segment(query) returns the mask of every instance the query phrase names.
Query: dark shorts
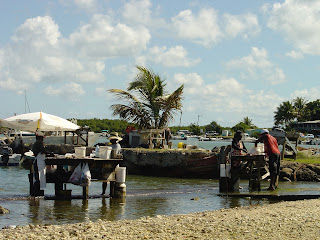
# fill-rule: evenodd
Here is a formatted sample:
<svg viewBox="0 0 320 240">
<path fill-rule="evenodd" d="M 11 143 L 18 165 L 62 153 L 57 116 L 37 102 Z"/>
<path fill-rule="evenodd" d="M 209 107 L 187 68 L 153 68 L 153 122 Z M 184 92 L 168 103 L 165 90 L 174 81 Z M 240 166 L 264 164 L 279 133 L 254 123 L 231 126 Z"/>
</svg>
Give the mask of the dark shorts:
<svg viewBox="0 0 320 240">
<path fill-rule="evenodd" d="M 280 155 L 276 153 L 275 153 L 270 156 L 269 157 L 269 171 L 271 176 L 278 175 L 279 175 L 280 171 Z"/>
<path fill-rule="evenodd" d="M 109 171 L 109 169 L 99 168 L 93 168 L 90 170 L 92 179 L 107 180 L 112 172 L 113 171 Z"/>
</svg>

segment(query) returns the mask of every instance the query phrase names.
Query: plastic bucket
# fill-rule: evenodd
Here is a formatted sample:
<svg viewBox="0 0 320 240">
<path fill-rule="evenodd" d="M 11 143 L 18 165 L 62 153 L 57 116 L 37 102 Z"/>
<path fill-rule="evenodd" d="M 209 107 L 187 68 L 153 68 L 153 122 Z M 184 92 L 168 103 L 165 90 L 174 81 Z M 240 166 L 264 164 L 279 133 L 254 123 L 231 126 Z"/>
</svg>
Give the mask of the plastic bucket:
<svg viewBox="0 0 320 240">
<path fill-rule="evenodd" d="M 75 150 L 75 157 L 78 158 L 85 158 L 86 154 L 86 147 L 76 147 L 74 148 Z"/>
<path fill-rule="evenodd" d="M 126 167 L 118 167 L 115 169 L 116 177 L 116 182 L 119 183 L 123 183 L 125 182 L 126 174 Z"/>
<path fill-rule="evenodd" d="M 183 144 L 185 144 L 183 142 L 179 142 L 178 144 L 178 148 L 183 148 Z"/>
<path fill-rule="evenodd" d="M 112 147 L 106 146 L 100 146 L 99 149 L 99 158 L 106 159 L 110 159 Z"/>
</svg>

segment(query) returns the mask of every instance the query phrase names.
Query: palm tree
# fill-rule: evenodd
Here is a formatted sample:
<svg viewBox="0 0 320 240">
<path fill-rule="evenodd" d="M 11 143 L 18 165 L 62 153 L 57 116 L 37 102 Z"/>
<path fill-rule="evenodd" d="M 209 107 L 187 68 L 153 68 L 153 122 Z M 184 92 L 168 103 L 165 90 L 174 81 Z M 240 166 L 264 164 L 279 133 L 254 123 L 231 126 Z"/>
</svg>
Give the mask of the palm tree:
<svg viewBox="0 0 320 240">
<path fill-rule="evenodd" d="M 305 99 L 301 97 L 297 97 L 297 98 L 293 100 L 293 104 L 295 109 L 295 114 L 298 122 L 306 120 L 304 118 L 305 112 L 307 101 L 306 99 L 305 101 Z"/>
<path fill-rule="evenodd" d="M 127 91 L 116 89 L 107 90 L 116 95 L 119 100 L 126 100 L 128 104 L 115 104 L 111 106 L 114 115 L 118 115 L 123 119 L 136 124 L 140 129 L 155 128 L 162 128 L 167 125 L 169 121 L 173 120 L 176 110 L 181 110 L 183 104 L 181 104 L 184 85 L 182 85 L 170 94 L 166 94 L 165 89 L 166 83 L 160 78 L 161 77 L 150 70 L 141 66 L 137 66 L 138 71 L 139 71 L 134 81 L 130 82 Z M 138 97 L 133 94 L 136 93 Z"/>
<path fill-rule="evenodd" d="M 248 116 L 246 118 L 245 116 L 242 122 L 250 127 L 254 126 L 253 125 L 252 122 L 252 118 L 251 120 Z"/>
<path fill-rule="evenodd" d="M 275 125 L 279 125 L 280 124 L 286 126 L 284 127 L 288 127 L 290 123 L 294 120 L 295 116 L 294 115 L 294 108 L 290 101 L 284 101 L 286 102 L 282 102 L 275 112 L 274 121 L 275 119 Z"/>
</svg>

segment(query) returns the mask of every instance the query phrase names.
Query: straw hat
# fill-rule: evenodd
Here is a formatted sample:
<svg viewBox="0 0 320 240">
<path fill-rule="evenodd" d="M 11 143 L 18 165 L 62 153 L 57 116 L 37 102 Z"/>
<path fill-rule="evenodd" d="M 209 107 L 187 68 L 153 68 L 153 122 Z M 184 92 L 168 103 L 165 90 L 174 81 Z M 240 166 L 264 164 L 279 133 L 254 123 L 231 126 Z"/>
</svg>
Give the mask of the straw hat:
<svg viewBox="0 0 320 240">
<path fill-rule="evenodd" d="M 35 135 L 38 137 L 44 137 L 44 133 L 40 131 L 36 131 Z"/>
<path fill-rule="evenodd" d="M 117 141 L 121 141 L 122 140 L 121 136 L 120 138 L 117 132 L 111 132 L 109 138 L 108 137 L 109 140 L 116 139 Z"/>
</svg>

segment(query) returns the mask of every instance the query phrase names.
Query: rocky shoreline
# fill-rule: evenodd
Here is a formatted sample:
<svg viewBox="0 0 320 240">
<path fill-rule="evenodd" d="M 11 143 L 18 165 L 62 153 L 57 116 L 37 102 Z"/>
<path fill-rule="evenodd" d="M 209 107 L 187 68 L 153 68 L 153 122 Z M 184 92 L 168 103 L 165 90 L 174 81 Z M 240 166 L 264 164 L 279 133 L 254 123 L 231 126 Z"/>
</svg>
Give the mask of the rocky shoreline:
<svg viewBox="0 0 320 240">
<path fill-rule="evenodd" d="M 31 225 L 9 229 L 4 229 L 0 230 L 0 239 L 106 239 L 182 239 L 282 239 L 320 239 L 320 199 L 308 200 L 289 202 L 283 202 L 259 206 L 249 206 L 230 209 L 225 209 L 181 215 L 146 217 L 135 220 L 107 221 L 87 222 L 83 223 L 59 225 Z"/>
</svg>

